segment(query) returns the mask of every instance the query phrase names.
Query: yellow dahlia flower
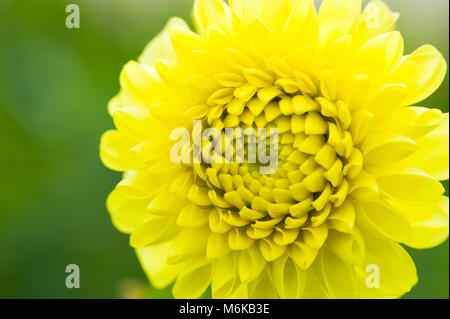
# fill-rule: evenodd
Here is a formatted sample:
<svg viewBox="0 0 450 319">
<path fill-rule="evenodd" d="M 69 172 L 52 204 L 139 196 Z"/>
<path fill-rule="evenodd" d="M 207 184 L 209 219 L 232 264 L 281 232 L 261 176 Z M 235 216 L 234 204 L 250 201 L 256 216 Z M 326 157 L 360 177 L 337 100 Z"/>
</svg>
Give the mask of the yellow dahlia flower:
<svg viewBox="0 0 450 319">
<path fill-rule="evenodd" d="M 439 180 L 448 179 L 448 114 L 415 105 L 437 90 L 446 72 L 446 64 L 440 52 L 429 44 L 404 57 L 402 36 L 393 28 L 398 14 L 391 12 L 383 2 L 373 0 L 361 13 L 361 0 L 324 0 L 317 14 L 312 0 L 230 0 L 228 4 L 220 0 L 196 0 L 193 8 L 194 32 L 179 18 L 172 18 L 163 31 L 147 47 L 139 59 L 126 64 L 120 76 L 121 91 L 110 101 L 109 110 L 117 129 L 106 132 L 101 141 L 101 158 L 108 168 L 124 172 L 123 178 L 108 198 L 107 205 L 117 229 L 131 234 L 130 243 L 136 250 L 143 267 L 155 288 L 174 283 L 173 295 L 178 298 L 197 298 L 210 286 L 213 298 L 381 298 L 402 296 L 417 283 L 415 264 L 400 243 L 415 248 L 426 248 L 441 244 L 448 236 L 448 199 Z M 173 162 L 170 156 L 174 129 L 183 127 L 192 132 L 194 119 L 204 128 L 216 128 L 223 134 L 224 128 L 278 128 L 278 169 L 271 174 L 261 174 L 258 163 L 240 162 Z"/>
</svg>

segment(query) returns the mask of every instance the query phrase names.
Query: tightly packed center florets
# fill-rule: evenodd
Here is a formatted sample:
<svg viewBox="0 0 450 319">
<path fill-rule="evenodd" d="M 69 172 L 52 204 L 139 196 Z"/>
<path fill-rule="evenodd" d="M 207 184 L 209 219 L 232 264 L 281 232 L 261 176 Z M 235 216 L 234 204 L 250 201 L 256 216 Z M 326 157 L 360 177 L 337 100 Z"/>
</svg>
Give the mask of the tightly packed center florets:
<svg viewBox="0 0 450 319">
<path fill-rule="evenodd" d="M 341 206 L 349 192 L 348 178 L 353 178 L 360 172 L 362 165 L 362 153 L 355 147 L 349 130 L 351 119 L 347 105 L 341 101 L 331 101 L 323 96 L 312 79 L 304 74 L 297 74 L 297 79 L 278 78 L 260 70 L 248 69 L 239 74 L 226 74 L 218 75 L 219 80 L 225 87 L 215 91 L 208 100 L 209 111 L 202 117 L 202 125 L 218 129 L 224 137 L 226 128 L 254 129 L 266 128 L 268 138 L 269 130 L 277 128 L 277 141 L 267 139 L 267 149 L 277 149 L 277 169 L 266 176 L 259 171 L 260 163 L 253 164 L 248 161 L 229 163 L 225 162 L 199 163 L 192 165 L 196 176 L 196 182 L 187 196 L 193 203 L 200 206 L 214 206 L 215 213 L 210 215 L 209 225 L 213 232 L 228 234 L 228 242 L 231 250 L 245 250 L 257 241 L 264 257 L 269 261 L 280 257 L 289 245 L 297 241 L 298 237 L 314 234 L 313 228 L 326 227 L 326 222 L 332 210 Z M 208 199 L 200 197 L 200 189 L 208 189 Z M 246 147 L 246 156 L 251 151 Z"/>
</svg>

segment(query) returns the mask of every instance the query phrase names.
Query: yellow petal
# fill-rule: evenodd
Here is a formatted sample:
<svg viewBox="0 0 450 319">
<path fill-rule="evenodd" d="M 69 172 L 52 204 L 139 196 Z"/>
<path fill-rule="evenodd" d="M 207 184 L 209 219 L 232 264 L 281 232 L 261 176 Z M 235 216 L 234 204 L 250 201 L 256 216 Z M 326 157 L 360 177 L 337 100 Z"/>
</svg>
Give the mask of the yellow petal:
<svg viewBox="0 0 450 319">
<path fill-rule="evenodd" d="M 330 200 L 334 205 L 335 207 L 339 207 L 345 200 L 348 193 L 349 187 L 349 185 L 346 179 L 344 179 L 343 178 L 342 183 L 337 189 L 335 192 L 335 193 L 330 196 Z M 362 193 L 358 194 L 361 195 L 361 194 Z M 354 196 L 357 197 L 359 196 Z"/>
<path fill-rule="evenodd" d="M 381 190 L 386 196 L 405 201 L 416 202 L 425 202 L 435 200 L 443 194 L 445 190 L 441 184 L 431 176 L 420 170 L 411 168 L 407 168 L 402 170 L 392 172 L 386 171 L 377 176 L 376 180 Z"/>
<path fill-rule="evenodd" d="M 248 285 L 246 284 L 240 284 L 235 290 L 229 297 L 231 299 L 247 299 L 249 298 L 248 289 Z"/>
<path fill-rule="evenodd" d="M 448 197 L 442 196 L 438 201 L 422 205 L 410 205 L 396 201 L 389 201 L 392 206 L 407 219 L 411 226 L 411 236 L 409 240 L 405 241 L 407 245 L 417 249 L 430 248 L 439 245 L 448 238 L 449 230 L 449 204 Z"/>
<path fill-rule="evenodd" d="M 399 242 L 406 242 L 412 237 L 412 230 L 410 224 L 407 219 L 394 208 L 387 203 L 379 200 L 379 201 L 361 203 L 361 209 L 358 210 L 357 219 L 358 223 L 365 223 L 369 227 L 373 227 L 379 231 L 380 233 L 389 238 Z"/>
<path fill-rule="evenodd" d="M 436 128 L 444 122 L 445 118 L 444 114 L 438 109 L 430 109 L 423 107 L 401 107 L 393 112 L 389 118 L 382 122 L 376 125 L 376 130 L 384 131 L 388 131 L 406 136 L 416 141 Z"/>
<path fill-rule="evenodd" d="M 361 264 L 365 257 L 365 248 L 364 241 L 358 229 L 354 228 L 351 233 L 342 233 L 338 231 L 332 230 L 329 232 L 326 245 L 338 256 L 345 261 L 352 264 Z"/>
<path fill-rule="evenodd" d="M 257 278 L 261 274 L 264 269 L 266 265 L 266 261 L 261 254 L 260 250 L 255 245 L 240 253 L 239 258 L 239 277 L 242 282 L 250 282 Z"/>
<path fill-rule="evenodd" d="M 355 26 L 360 14 L 362 0 L 337 1 L 333 0 L 324 0 L 320 8 L 318 16 L 319 20 L 319 40 L 321 44 L 324 44 L 348 34 Z"/>
<path fill-rule="evenodd" d="M 312 268 L 307 269 L 305 275 L 305 287 L 302 294 L 301 299 L 329 299 L 330 297 L 319 277 L 316 273 L 315 267 L 310 267 Z"/>
<path fill-rule="evenodd" d="M 207 241 L 210 234 L 209 228 L 205 226 L 201 227 L 193 228 L 184 228 L 180 230 L 175 239 L 173 247 L 172 247 L 168 258 L 167 263 L 171 264 L 175 264 L 183 262 L 189 259 L 204 255 L 206 250 Z M 192 240 L 193 237 L 197 240 Z"/>
<path fill-rule="evenodd" d="M 144 247 L 150 245 L 155 245 L 166 242 L 172 240 L 176 236 L 180 229 L 175 225 L 175 221 L 173 217 L 152 217 L 138 226 L 133 232 L 130 237 L 130 245 L 133 247 Z"/>
<path fill-rule="evenodd" d="M 301 234 L 306 244 L 312 247 L 317 249 L 321 248 L 327 237 L 328 233 L 328 229 L 326 225 L 320 225 L 322 226 L 314 227 L 306 227 L 302 228 L 302 230 Z"/>
<path fill-rule="evenodd" d="M 248 29 L 249 39 L 252 46 L 256 51 L 259 55 L 268 56 L 280 56 L 280 41 L 275 35 L 272 29 L 260 18 L 257 16 L 251 19 Z"/>
<path fill-rule="evenodd" d="M 214 262 L 211 288 L 212 298 L 216 299 L 217 298 L 221 299 L 228 298 L 232 292 L 236 281 L 235 277 L 236 273 L 235 272 L 236 266 L 232 255 L 230 254 L 220 258 Z"/>
<path fill-rule="evenodd" d="M 188 203 L 187 201 L 181 200 L 173 194 L 167 191 L 162 191 L 157 194 L 149 203 L 147 207 L 148 212 L 152 215 L 161 216 L 175 216 L 179 214 L 180 210 L 184 209 Z"/>
<path fill-rule="evenodd" d="M 117 190 L 114 190 L 108 197 L 106 205 L 111 215 L 112 220 L 114 224 L 120 231 L 128 233 L 132 232 L 134 229 L 140 225 L 142 221 L 146 219 L 149 215 L 147 209 L 149 199 L 131 199 L 127 197 L 124 193 Z"/>
<path fill-rule="evenodd" d="M 379 77 L 389 72 L 398 65 L 403 55 L 404 44 L 401 35 L 397 30 L 393 32 L 385 33 L 371 39 L 364 44 L 360 49 L 356 63 L 356 69 L 358 73 L 366 74 L 372 77 Z"/>
<path fill-rule="evenodd" d="M 129 61 L 123 68 L 120 76 L 120 80 L 121 86 L 123 90 L 131 95 L 138 100 L 149 105 L 154 104 L 155 100 L 155 96 L 153 92 L 155 92 L 156 81 L 155 77 L 156 71 L 152 71 L 151 67 L 143 65 L 133 61 Z"/>
<path fill-rule="evenodd" d="M 204 187 L 199 187 L 199 186 L 195 184 L 191 186 L 191 187 L 188 194 L 188 199 L 197 205 L 202 206 L 209 206 L 212 204 L 210 199 L 208 195 L 208 188 Z"/>
<path fill-rule="evenodd" d="M 192 62 L 192 53 L 194 50 L 198 50 L 202 48 L 202 40 L 200 36 L 196 33 L 187 28 L 180 26 L 174 25 L 169 29 L 170 34 L 170 38 L 175 52 L 178 59 L 184 62 L 185 64 L 186 62 L 188 67 Z"/>
<path fill-rule="evenodd" d="M 210 209 L 200 207 L 194 204 L 189 204 L 183 208 L 177 218 L 177 225 L 181 227 L 198 227 L 203 225 L 208 222 L 209 214 Z"/>
<path fill-rule="evenodd" d="M 349 62 L 352 55 L 353 39 L 351 35 L 345 35 L 334 40 L 323 48 L 320 53 L 319 60 L 321 68 L 327 70 L 332 70 L 338 73 L 345 72 Z M 324 97 L 329 98 L 334 101 L 338 93 L 336 89 L 333 88 L 333 95 L 327 94 L 332 92 L 328 91 L 326 94 L 324 89 L 321 88 Z M 303 92 L 304 93 L 310 93 L 308 92 Z"/>
<path fill-rule="evenodd" d="M 143 163 L 137 160 L 131 149 L 137 144 L 135 140 L 131 139 L 125 135 L 120 133 L 116 130 L 109 130 L 103 134 L 100 144 L 100 157 L 105 166 L 113 170 L 120 171 L 124 171 L 132 169 L 137 169 L 143 167 Z"/>
<path fill-rule="evenodd" d="M 214 233 L 212 232 L 209 236 L 207 244 L 207 257 L 208 259 L 212 259 L 224 256 L 228 254 L 230 250 L 228 243 L 228 237 L 226 234 Z"/>
<path fill-rule="evenodd" d="M 409 88 L 404 102 L 405 105 L 410 105 L 423 100 L 432 94 L 440 85 L 444 79 L 447 68 L 446 62 L 442 55 L 437 49 L 430 45 L 426 45 L 419 48 L 406 58 L 388 80 L 388 83 L 400 83 L 404 84 Z"/>
<path fill-rule="evenodd" d="M 280 246 L 274 243 L 272 239 L 263 239 L 259 241 L 259 247 L 262 254 L 265 259 L 269 262 L 273 261 L 282 256 L 286 249 L 286 246 Z"/>
<path fill-rule="evenodd" d="M 230 7 L 235 15 L 237 16 L 240 21 L 239 21 L 242 25 L 243 26 L 247 26 L 250 22 L 253 17 L 260 14 L 260 9 L 253 0 L 229 0 Z M 234 25 L 232 26 L 236 26 L 237 22 L 238 21 L 233 21 Z"/>
<path fill-rule="evenodd" d="M 172 172 L 168 174 L 163 178 L 161 175 L 157 175 L 144 169 L 145 170 L 133 171 L 129 171 L 125 172 L 123 178 L 116 187 L 116 189 L 122 191 L 128 197 L 132 198 L 137 199 L 149 198 L 157 194 L 158 191 L 167 185 L 167 180 L 166 180 L 168 176 L 173 177 Z M 173 171 L 177 173 L 179 172 Z"/>
<path fill-rule="evenodd" d="M 249 284 L 249 298 L 256 299 L 274 299 L 279 297 L 274 286 L 270 277 L 267 271 L 265 271 L 259 276 L 260 277 Z"/>
<path fill-rule="evenodd" d="M 299 268 L 306 270 L 312 265 L 316 258 L 319 251 L 319 249 L 314 248 L 307 244 L 303 238 L 300 238 L 288 247 L 287 253 L 297 265 Z"/>
<path fill-rule="evenodd" d="M 386 132 L 375 132 L 368 135 L 362 146 L 364 157 L 364 165 L 383 165 L 392 164 L 406 158 L 410 155 L 418 148 L 414 141 L 407 137 Z"/>
<path fill-rule="evenodd" d="M 286 227 L 284 228 L 276 227 L 274 232 L 273 239 L 275 243 L 281 246 L 283 245 L 287 245 L 295 241 L 299 233 L 299 229 L 285 229 Z"/>
<path fill-rule="evenodd" d="M 377 182 L 373 176 L 368 172 L 366 170 L 362 170 L 360 174 L 355 178 L 351 180 L 351 184 L 349 189 L 349 193 L 355 198 L 362 201 L 369 201 L 374 199 L 379 196 L 379 190 Z"/>
<path fill-rule="evenodd" d="M 222 210 L 221 210 L 217 208 L 213 208 L 210 210 L 209 219 L 209 225 L 212 232 L 220 233 L 222 234 L 228 232 L 231 228 L 231 226 L 224 221 L 223 214 Z"/>
<path fill-rule="evenodd" d="M 362 231 L 366 247 L 366 257 L 361 267 L 357 269 L 358 277 L 364 278 L 364 284 L 361 283 L 360 288 L 361 297 L 366 298 L 374 293 L 373 291 L 386 297 L 399 297 L 409 291 L 417 283 L 417 275 L 415 266 L 413 261 L 406 251 L 396 242 L 373 235 L 369 230 Z M 366 284 L 371 278 L 369 276 L 373 264 L 379 272 L 379 288 L 368 288 Z"/>
<path fill-rule="evenodd" d="M 412 225 L 412 239 L 406 242 L 405 242 L 408 246 L 419 249 L 430 248 L 434 247 L 439 245 L 449 238 L 449 216 L 441 213 L 437 212 L 432 219 L 422 222 L 417 222 Z M 447 203 L 447 210 L 448 208 L 448 201 Z M 440 210 L 443 210 L 442 206 Z"/>
<path fill-rule="evenodd" d="M 140 105 L 140 102 L 132 97 L 132 96 L 128 94 L 122 90 L 120 90 L 120 92 L 113 97 L 108 103 L 108 113 L 112 116 L 113 113 L 118 109 L 124 106 L 129 105 Z"/>
<path fill-rule="evenodd" d="M 277 290 L 278 294 L 280 298 L 297 299 L 302 295 L 305 284 L 305 272 L 301 269 L 293 262 L 291 258 L 286 256 L 275 261 L 271 265 L 271 272 L 273 280 L 274 285 Z"/>
<path fill-rule="evenodd" d="M 206 31 L 207 27 L 212 26 L 225 32 L 229 32 L 231 29 L 231 10 L 225 2 L 221 0 L 196 0 L 194 4 L 193 17 L 194 22 L 196 27 L 200 35 L 204 35 Z"/>
<path fill-rule="evenodd" d="M 305 123 L 305 134 L 309 135 L 318 134 L 324 134 L 328 132 L 328 124 L 320 114 L 316 112 L 310 112 L 306 114 Z"/>
<path fill-rule="evenodd" d="M 423 170 L 438 180 L 445 180 L 449 178 L 449 116 L 446 112 L 444 122 L 438 127 L 417 141 L 418 147 L 417 151 L 412 154 L 406 161 L 409 165 Z"/>
<path fill-rule="evenodd" d="M 246 79 L 250 85 L 254 87 L 259 88 L 269 87 L 273 82 L 273 77 L 263 71 L 262 71 L 258 69 L 246 69 L 248 70 L 244 70 L 243 74 Z"/>
<path fill-rule="evenodd" d="M 146 47 L 143 52 L 140 56 L 138 60 L 139 62 L 150 66 L 154 65 L 155 61 L 161 59 L 167 59 L 171 60 L 176 58 L 172 45 L 170 37 L 170 30 L 173 26 L 177 26 L 183 28 L 190 29 L 186 23 L 182 18 L 174 17 L 169 20 L 161 33 L 154 38 Z"/>
<path fill-rule="evenodd" d="M 344 175 L 348 176 L 349 179 L 353 179 L 357 177 L 360 173 L 362 171 L 363 165 L 363 156 L 360 150 L 356 148 L 353 148 L 349 157 L 348 160 L 347 164 L 344 166 L 343 171 Z"/>
<path fill-rule="evenodd" d="M 228 242 L 230 249 L 235 250 L 243 250 L 247 249 L 254 243 L 254 239 L 250 238 L 247 234 L 245 229 L 241 228 L 232 228 L 230 232 L 228 234 Z"/>
<path fill-rule="evenodd" d="M 296 2 L 292 10 L 288 20 L 286 24 L 286 39 L 292 39 L 302 32 L 302 37 L 298 38 L 297 37 L 298 41 L 290 41 L 291 46 L 298 49 L 301 45 L 313 45 L 317 43 L 318 39 L 318 33 L 319 27 L 316 10 L 314 4 L 314 0 L 301 0 Z M 271 1 L 274 2 L 279 2 L 277 1 Z"/>
<path fill-rule="evenodd" d="M 374 115 L 366 109 L 359 109 L 352 114 L 352 122 L 350 127 L 350 131 L 352 135 L 354 144 L 357 145 L 361 143 L 369 132 L 371 128 L 374 121 Z"/>
<path fill-rule="evenodd" d="M 254 2 L 259 14 L 258 16 L 271 28 L 275 31 L 280 33 L 284 32 L 284 26 L 285 26 L 292 9 L 296 2 L 296 0 L 281 0 L 277 1 L 267 0 L 256 0 Z"/>
<path fill-rule="evenodd" d="M 384 33 L 391 31 L 395 28 L 395 23 L 399 16 L 399 13 L 391 12 L 387 6 L 383 1 L 376 0 L 368 3 L 361 15 L 357 37 L 359 43 L 365 43 L 366 41 Z"/>
<path fill-rule="evenodd" d="M 346 200 L 341 206 L 332 209 L 327 221 L 330 229 L 334 229 L 340 232 L 347 233 L 351 232 L 353 228 L 355 221 L 355 210 L 353 204 L 351 200 Z"/>
<path fill-rule="evenodd" d="M 157 158 L 149 163 L 149 171 L 154 174 L 167 174 L 166 176 L 171 173 L 169 172 L 181 167 L 170 160 L 166 160 L 170 158 L 170 149 L 167 148 L 162 151 Z"/>
<path fill-rule="evenodd" d="M 377 119 L 383 118 L 403 105 L 408 89 L 406 85 L 400 84 L 389 84 L 384 86 L 377 92 L 375 96 L 372 100 L 369 105 L 369 109 L 376 118 Z"/>
<path fill-rule="evenodd" d="M 321 276 L 324 280 L 325 286 L 331 298 L 340 299 L 349 299 L 358 298 L 355 274 L 353 265 L 343 260 L 336 255 L 328 248 L 321 249 L 320 258 L 318 261 L 320 266 Z"/>
<path fill-rule="evenodd" d="M 196 267 L 191 267 L 188 269 L 182 271 L 177 279 L 175 284 L 172 290 L 174 297 L 178 299 L 190 299 L 199 298 L 204 292 L 210 284 L 211 280 L 212 272 L 212 267 L 210 263 L 204 264 L 200 263 L 200 265 Z"/>
<path fill-rule="evenodd" d="M 170 283 L 175 280 L 181 270 L 180 265 L 167 265 L 166 261 L 169 253 L 170 247 L 172 243 L 170 242 L 164 244 L 156 246 L 140 248 L 136 249 L 136 253 L 145 272 L 150 280 L 152 285 L 156 288 L 161 289 L 165 287 Z"/>
</svg>

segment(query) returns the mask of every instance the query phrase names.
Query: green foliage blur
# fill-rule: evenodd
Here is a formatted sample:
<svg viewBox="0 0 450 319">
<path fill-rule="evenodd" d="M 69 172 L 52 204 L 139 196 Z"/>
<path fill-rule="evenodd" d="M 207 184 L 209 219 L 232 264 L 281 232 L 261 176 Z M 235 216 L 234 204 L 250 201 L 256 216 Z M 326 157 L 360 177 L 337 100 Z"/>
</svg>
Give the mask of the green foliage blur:
<svg viewBox="0 0 450 319">
<path fill-rule="evenodd" d="M 176 15 L 190 21 L 191 0 L 0 0 L 0 167 L 3 177 L 0 186 L 0 298 L 171 298 L 170 288 L 158 291 L 149 285 L 132 248 L 128 244 L 128 236 L 120 233 L 113 227 L 105 207 L 105 199 L 120 178 L 120 174 L 108 170 L 100 162 L 98 154 L 100 135 L 114 126 L 106 110 L 107 101 L 119 90 L 118 74 L 126 62 L 136 58 L 145 46 L 162 28 L 169 17 Z M 442 51 L 449 62 L 448 0 L 392 0 L 386 1 L 393 10 L 403 13 L 398 26 L 404 37 L 408 54 L 421 44 L 430 43 Z M 429 250 L 409 250 L 415 260 L 419 275 L 419 283 L 405 298 L 449 298 L 449 247 L 447 243 Z M 447 75 L 445 82 L 433 96 L 421 104 L 448 112 L 449 96 Z M 65 267 L 70 263 L 79 264 L 81 271 L 81 288 L 68 290 L 65 285 Z M 66 29 L 66 6 L 71 3 L 79 4 L 81 13 L 81 29 Z"/>
</svg>

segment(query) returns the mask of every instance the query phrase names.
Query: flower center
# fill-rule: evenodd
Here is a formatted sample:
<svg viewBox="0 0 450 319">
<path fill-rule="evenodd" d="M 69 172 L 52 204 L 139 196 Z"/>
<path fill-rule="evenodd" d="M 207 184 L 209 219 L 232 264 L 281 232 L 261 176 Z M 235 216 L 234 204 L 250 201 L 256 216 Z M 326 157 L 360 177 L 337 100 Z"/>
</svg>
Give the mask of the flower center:
<svg viewBox="0 0 450 319">
<path fill-rule="evenodd" d="M 349 191 L 348 179 L 359 173 L 362 163 L 362 153 L 355 147 L 349 130 L 351 119 L 348 108 L 343 101 L 333 102 L 319 94 L 313 81 L 304 75 L 303 80 L 304 90 L 295 89 L 288 79 L 271 80 L 269 75 L 261 71 L 249 70 L 246 78 L 252 76 L 250 83 L 234 87 L 228 87 L 217 90 L 208 100 L 209 110 L 202 120 L 202 125 L 218 129 L 225 137 L 225 128 L 258 129 L 277 129 L 277 141 L 267 139 L 267 149 L 277 149 L 277 169 L 270 174 L 261 174 L 259 167 L 265 164 L 249 162 L 247 156 L 250 148 L 246 147 L 246 161 L 227 163 L 196 163 L 192 164 L 196 177 L 196 184 L 189 193 L 188 197 L 194 204 L 202 205 L 200 199 L 203 191 L 204 204 L 214 205 L 215 213 L 211 214 L 209 222 L 211 230 L 218 233 L 228 233 L 228 244 L 233 251 L 246 249 L 259 239 L 261 252 L 268 261 L 273 260 L 282 255 L 288 245 L 295 242 L 299 236 L 304 235 L 312 228 L 325 227 L 331 212 L 343 203 Z M 245 140 L 246 146 L 250 140 Z"/>
</svg>

